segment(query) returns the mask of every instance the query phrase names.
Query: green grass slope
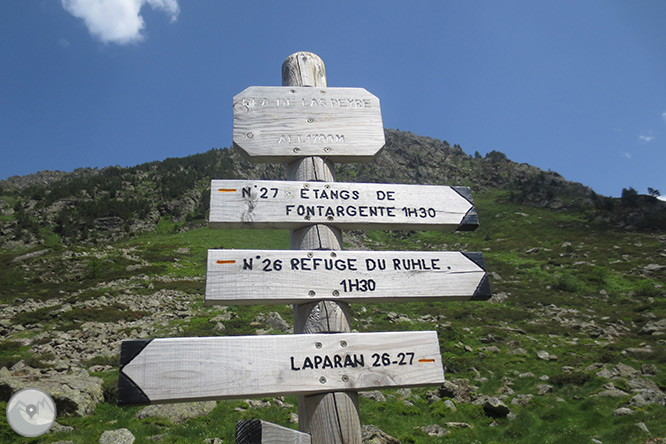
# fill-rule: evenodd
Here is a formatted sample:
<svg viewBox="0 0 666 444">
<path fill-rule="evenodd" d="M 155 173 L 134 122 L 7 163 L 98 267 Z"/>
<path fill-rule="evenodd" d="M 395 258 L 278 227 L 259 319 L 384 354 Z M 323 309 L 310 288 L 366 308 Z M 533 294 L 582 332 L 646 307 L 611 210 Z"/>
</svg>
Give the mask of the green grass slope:
<svg viewBox="0 0 666 444">
<path fill-rule="evenodd" d="M 661 232 L 628 232 L 591 219 L 578 207 L 556 210 L 518 204 L 511 190 L 488 188 L 473 193 L 482 226 L 470 233 L 357 231 L 345 234 L 347 249 L 483 251 L 495 296 L 492 301 L 352 305 L 353 327 L 359 331 L 437 330 L 450 390 L 430 388 L 383 390 L 383 396 L 361 396 L 360 411 L 362 424 L 373 424 L 405 443 L 642 443 L 666 435 L 664 402 L 642 403 L 637 397 L 649 390 L 666 391 L 666 331 L 651 328 L 666 317 L 666 235 Z M 217 437 L 232 443 L 236 421 L 257 418 L 294 428 L 291 418 L 297 411 L 295 398 L 265 399 L 263 404 L 244 400 L 220 401 L 210 414 L 176 424 L 160 418 L 137 419 L 138 407 L 119 407 L 114 403 L 119 341 L 129 338 L 224 335 L 285 334 L 268 326 L 266 313 L 276 312 L 291 325 L 291 306 L 204 307 L 205 259 L 208 248 L 288 249 L 289 232 L 261 230 L 208 230 L 199 219 L 176 223 L 162 216 L 153 232 L 141 232 L 106 243 L 63 243 L 48 232 L 41 246 L 0 250 L 0 367 L 10 368 L 21 362 L 46 374 L 57 369 L 85 369 L 104 380 L 104 400 L 91 416 L 60 416 L 57 423 L 74 428 L 35 438 L 19 439 L 0 416 L 0 441 L 96 443 L 103 431 L 128 427 L 141 443 L 157 435 L 163 443 L 189 443 Z M 84 328 L 99 329 L 106 337 L 97 348 L 81 345 L 68 359 L 57 346 Z M 509 414 L 494 414 L 482 405 L 487 397 L 499 397 L 508 408 Z M 430 436 L 424 427 L 438 425 L 449 432 L 443 436 Z M 625 406 L 632 414 L 616 413 Z M 6 408 L 6 392 L 0 408 Z"/>
</svg>

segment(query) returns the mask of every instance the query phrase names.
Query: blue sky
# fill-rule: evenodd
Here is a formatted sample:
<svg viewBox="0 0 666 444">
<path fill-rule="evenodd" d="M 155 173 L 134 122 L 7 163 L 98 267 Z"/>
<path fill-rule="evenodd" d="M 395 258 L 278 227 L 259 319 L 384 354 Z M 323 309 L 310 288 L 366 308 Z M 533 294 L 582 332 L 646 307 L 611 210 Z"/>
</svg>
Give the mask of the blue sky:
<svg viewBox="0 0 666 444">
<path fill-rule="evenodd" d="M 515 161 L 532 164 L 593 188 L 600 194 L 617 196 L 628 186 L 646 194 L 648 186 L 666 193 L 666 2 L 660 0 L 630 1 L 391 1 L 313 1 L 31 0 L 0 2 L 0 179 L 46 169 L 68 171 L 81 167 L 128 166 L 169 157 L 179 157 L 231 145 L 233 96 L 249 86 L 280 86 L 282 60 L 298 50 L 312 51 L 325 60 L 329 87 L 364 87 L 381 99 L 384 126 L 458 143 L 469 154 L 499 150 Z"/>
</svg>

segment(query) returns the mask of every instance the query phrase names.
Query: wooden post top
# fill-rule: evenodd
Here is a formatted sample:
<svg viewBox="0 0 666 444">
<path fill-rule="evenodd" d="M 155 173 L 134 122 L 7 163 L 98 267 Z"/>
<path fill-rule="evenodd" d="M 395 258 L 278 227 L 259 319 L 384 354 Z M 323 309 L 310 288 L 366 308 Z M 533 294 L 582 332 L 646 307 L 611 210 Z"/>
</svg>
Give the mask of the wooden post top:
<svg viewBox="0 0 666 444">
<path fill-rule="evenodd" d="M 314 53 L 301 51 L 294 53 L 285 59 L 282 66 L 282 86 L 300 86 L 323 87 L 327 86 L 326 72 L 324 63 L 322 59 Z"/>
</svg>

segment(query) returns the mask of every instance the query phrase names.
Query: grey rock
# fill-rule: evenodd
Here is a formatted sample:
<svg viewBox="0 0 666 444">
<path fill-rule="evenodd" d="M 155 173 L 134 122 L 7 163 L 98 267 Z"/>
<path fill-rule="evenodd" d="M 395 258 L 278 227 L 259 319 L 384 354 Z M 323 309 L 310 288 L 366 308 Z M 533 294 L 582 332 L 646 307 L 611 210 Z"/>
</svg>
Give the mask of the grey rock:
<svg viewBox="0 0 666 444">
<path fill-rule="evenodd" d="M 657 369 L 655 365 L 651 364 L 642 364 L 641 367 L 641 372 L 644 376 L 645 375 L 653 376 L 657 374 Z"/>
<path fill-rule="evenodd" d="M 645 433 L 648 434 L 650 434 L 649 430 L 646 425 L 642 422 L 640 422 L 635 424 L 637 427 Z"/>
<path fill-rule="evenodd" d="M 539 384 L 538 386 L 537 384 L 538 395 L 542 396 L 553 391 L 553 387 L 551 385 L 543 384 Z"/>
<path fill-rule="evenodd" d="M 24 376 L 18 375 L 13 375 L 8 371 L 0 372 L 0 392 L 13 393 L 27 387 L 38 388 L 50 394 L 54 401 L 59 415 L 70 415 L 87 416 L 93 412 L 97 404 L 103 401 L 102 379 L 89 376 L 86 370 L 81 370 L 77 373 L 40 375 L 37 381 L 30 373 Z"/>
<path fill-rule="evenodd" d="M 530 394 L 518 394 L 511 402 L 511 404 L 520 406 L 524 406 L 528 405 L 531 401 L 534 395 Z"/>
<path fill-rule="evenodd" d="M 74 430 L 74 428 L 70 426 L 66 426 L 62 425 L 55 421 L 49 430 L 49 433 L 51 433 L 70 432 Z"/>
<path fill-rule="evenodd" d="M 365 425 L 361 427 L 362 441 L 363 444 L 400 444 L 399 440 L 387 434 L 377 427 L 373 425 Z"/>
<path fill-rule="evenodd" d="M 426 399 L 431 403 L 443 398 L 451 398 L 458 402 L 471 402 L 472 398 L 472 388 L 469 383 L 469 380 L 462 378 L 453 378 L 453 379 L 445 381 L 442 385 L 435 390 L 427 392 Z"/>
<path fill-rule="evenodd" d="M 621 416 L 632 415 L 636 413 L 634 410 L 626 407 L 622 407 L 613 411 L 613 415 L 616 416 Z"/>
<path fill-rule="evenodd" d="M 276 312 L 270 312 L 268 315 L 262 314 L 255 316 L 255 322 L 266 323 L 270 327 L 276 330 L 283 332 L 287 332 L 291 330 L 290 325 Z"/>
<path fill-rule="evenodd" d="M 129 430 L 125 428 L 121 428 L 121 429 L 105 431 L 100 437 L 98 442 L 101 444 L 133 444 L 135 440 L 134 436 Z"/>
<path fill-rule="evenodd" d="M 204 443 L 207 444 L 223 444 L 223 440 L 220 438 L 215 437 L 213 438 L 208 438 L 204 440 Z"/>
<path fill-rule="evenodd" d="M 421 427 L 421 430 L 425 433 L 432 437 L 441 437 L 450 433 L 452 433 L 441 426 L 437 424 L 432 424 L 430 425 Z"/>
<path fill-rule="evenodd" d="M 144 419 L 150 417 L 162 417 L 167 419 L 174 424 L 181 423 L 189 419 L 206 415 L 212 411 L 218 404 L 214 401 L 206 401 L 202 402 L 193 402 L 169 404 L 162 404 L 150 405 L 137 412 L 136 417 L 140 419 Z"/>
<path fill-rule="evenodd" d="M 550 356 L 550 355 L 547 351 L 543 350 L 537 352 L 537 357 L 540 359 L 545 360 L 549 360 Z"/>
<path fill-rule="evenodd" d="M 454 428 L 463 429 L 468 428 L 470 429 L 474 427 L 470 424 L 461 422 L 446 422 L 445 424 L 447 427 Z"/>
<path fill-rule="evenodd" d="M 498 398 L 494 397 L 486 397 L 482 404 L 482 406 L 487 416 L 495 418 L 501 418 L 505 417 L 510 413 L 510 409 Z"/>
<path fill-rule="evenodd" d="M 591 396 L 613 397 L 624 397 L 629 395 L 628 393 L 616 388 L 612 388 L 614 389 L 610 389 L 599 392 Z"/>
<path fill-rule="evenodd" d="M 666 331 L 666 318 L 661 319 L 649 321 L 639 330 L 639 334 L 652 335 L 656 333 Z"/>
<path fill-rule="evenodd" d="M 620 363 L 616 365 L 615 370 L 618 376 L 625 378 L 628 378 L 637 376 L 641 373 L 639 371 L 628 365 L 621 363 Z"/>
<path fill-rule="evenodd" d="M 380 392 L 380 391 L 376 390 L 374 391 L 370 391 L 358 392 L 360 393 L 358 394 L 364 398 L 373 400 L 379 402 L 385 402 L 386 400 L 385 396 Z"/>
</svg>

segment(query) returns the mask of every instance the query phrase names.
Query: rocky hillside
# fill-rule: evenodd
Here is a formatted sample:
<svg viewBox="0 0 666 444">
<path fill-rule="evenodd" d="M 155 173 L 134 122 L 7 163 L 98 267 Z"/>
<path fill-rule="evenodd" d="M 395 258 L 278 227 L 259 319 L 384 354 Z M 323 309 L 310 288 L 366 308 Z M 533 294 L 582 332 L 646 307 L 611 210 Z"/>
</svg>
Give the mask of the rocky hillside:
<svg viewBox="0 0 666 444">
<path fill-rule="evenodd" d="M 284 179 L 284 169 L 281 165 L 248 163 L 233 150 L 217 149 L 204 153 L 182 158 L 149 163 L 130 168 L 109 167 L 102 170 L 83 168 L 70 173 L 44 171 L 30 176 L 14 177 L 0 183 L 0 232 L 1 246 L 12 248 L 29 245 L 41 245 L 50 234 L 67 243 L 108 241 L 154 229 L 160 218 L 167 217 L 179 224 L 205 220 L 209 203 L 209 184 L 211 178 L 239 178 Z M 447 142 L 394 130 L 386 130 L 386 147 L 372 163 L 339 165 L 336 172 L 338 181 L 467 185 L 477 192 L 492 190 L 509 190 L 508 199 L 516 203 L 562 211 L 571 210 L 584 212 L 589 220 L 630 229 L 666 229 L 666 204 L 648 196 L 632 196 L 626 199 L 614 199 L 600 196 L 580 184 L 567 181 L 557 173 L 510 161 L 504 154 L 494 151 L 485 156 L 465 154 L 458 145 L 450 146 Z"/>
<path fill-rule="evenodd" d="M 513 162 L 497 151 L 483 157 L 466 155 L 459 147 L 409 133 L 387 130 L 387 147 L 371 165 L 341 165 L 336 171 L 339 181 L 452 184 L 471 186 L 482 225 L 474 232 L 462 233 L 372 231 L 344 233 L 347 249 L 483 251 L 495 297 L 489 301 L 398 304 L 353 304 L 353 327 L 359 331 L 437 330 L 448 382 L 438 387 L 363 392 L 359 405 L 368 440 L 409 443 L 462 442 L 495 443 L 661 443 L 666 439 L 666 288 L 666 236 L 653 219 L 664 207 L 645 196 L 627 193 L 620 199 L 608 199 L 550 172 Z M 210 178 L 283 178 L 282 166 L 248 164 L 230 150 L 219 149 L 181 159 L 170 159 L 129 168 L 82 169 L 71 173 L 44 173 L 2 182 L 0 196 L 0 410 L 13 392 L 25 386 L 40 386 L 53 395 L 59 413 L 57 426 L 47 435 L 29 441 L 40 443 L 132 442 L 197 443 L 233 442 L 234 426 L 239 419 L 261 419 L 291 427 L 297 426 L 296 398 L 285 397 L 123 408 L 115 405 L 120 344 L 123 339 L 188 336 L 282 334 L 293 331 L 291 306 L 203 307 L 206 253 L 209 248 L 289 249 L 289 234 L 279 230 L 210 230 L 205 226 Z M 0 414 L 0 442 L 23 442 L 11 430 Z"/>
</svg>

